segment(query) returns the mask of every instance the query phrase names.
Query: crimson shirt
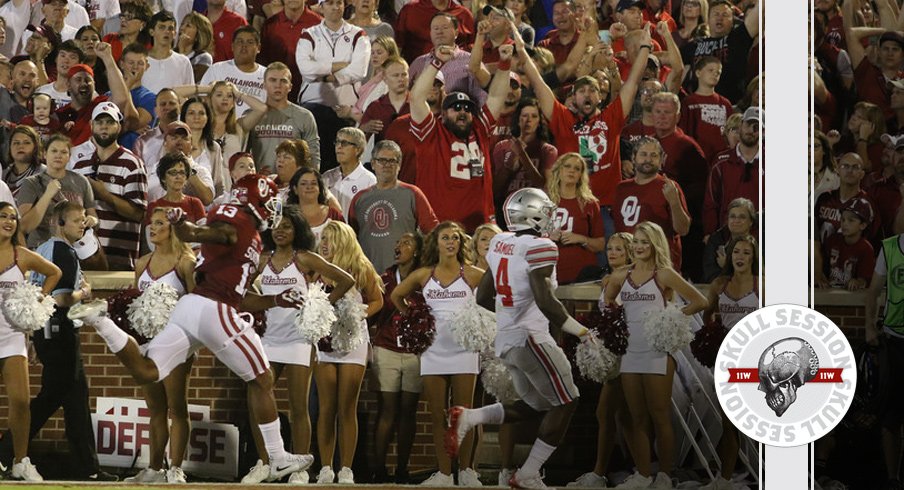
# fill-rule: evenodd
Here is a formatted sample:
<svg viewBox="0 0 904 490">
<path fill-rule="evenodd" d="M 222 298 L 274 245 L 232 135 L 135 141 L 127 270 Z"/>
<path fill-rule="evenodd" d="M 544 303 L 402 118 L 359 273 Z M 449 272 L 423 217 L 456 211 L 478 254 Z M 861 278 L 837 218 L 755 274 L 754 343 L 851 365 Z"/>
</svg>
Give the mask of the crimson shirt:
<svg viewBox="0 0 904 490">
<path fill-rule="evenodd" d="M 407 62 L 412 63 L 417 57 L 429 52 L 433 47 L 430 35 L 430 28 L 432 17 L 440 11 L 435 8 L 430 0 L 414 0 L 402 8 L 395 26 L 395 38 L 402 55 Z M 454 16 L 458 19 L 458 35 L 456 39 L 456 44 L 463 49 L 468 49 L 473 42 L 475 32 L 473 15 L 470 11 L 455 1 L 450 0 L 448 8 L 443 11 Z"/>
<path fill-rule="evenodd" d="M 820 241 L 824 241 L 830 236 L 840 231 L 841 215 L 842 211 L 851 199 L 863 198 L 870 202 L 875 215 L 871 225 L 863 235 L 872 240 L 879 228 L 879 224 L 880 220 L 877 207 L 872 201 L 867 192 L 862 189 L 850 199 L 843 201 L 841 200 L 839 188 L 831 191 L 822 193 L 817 199 L 814 212 L 816 233 Z"/>
<path fill-rule="evenodd" d="M 853 244 L 847 244 L 842 233 L 835 233 L 823 243 L 823 270 L 832 288 L 846 288 L 851 279 L 864 279 L 868 285 L 872 278 L 876 257 L 872 245 L 863 237 Z"/>
<path fill-rule="evenodd" d="M 231 245 L 208 243 L 202 243 L 201 252 L 195 268 L 197 283 L 194 293 L 226 304 L 234 308 L 238 308 L 248 289 L 251 277 L 257 266 L 262 248 L 262 244 L 255 220 L 247 211 L 235 205 L 223 204 L 212 209 L 207 216 L 207 225 L 220 222 L 235 226 L 237 242 Z"/>
<path fill-rule="evenodd" d="M 703 209 L 703 219 L 704 233 L 708 236 L 727 223 L 728 209 L 729 205 L 735 198 L 743 197 L 752 201 L 755 209 L 760 209 L 759 194 L 759 178 L 760 174 L 759 157 L 754 158 L 750 169 L 747 181 L 744 180 L 746 169 L 745 162 L 741 157 L 736 147 L 720 152 L 714 159 L 707 185 Z"/>
<path fill-rule="evenodd" d="M 213 30 L 215 46 L 214 57 L 214 62 L 225 61 L 234 58 L 232 47 L 232 37 L 234 32 L 240 27 L 247 25 L 247 20 L 229 9 L 225 9 L 221 16 L 213 25 Z"/>
<path fill-rule="evenodd" d="M 571 232 L 593 238 L 603 237 L 604 233 L 600 209 L 598 202 L 589 202 L 582 208 L 576 198 L 567 199 L 563 198 L 559 203 L 554 217 L 552 229 L 564 232 Z M 571 244 L 567 245 L 557 242 L 559 258 L 556 268 L 556 276 L 560 285 L 574 282 L 583 268 L 597 264 L 597 254 L 578 244 Z"/>
<path fill-rule="evenodd" d="M 711 161 L 714 156 L 727 147 L 721 134 L 728 118 L 733 112 L 732 104 L 724 97 L 715 92 L 713 95 L 707 96 L 696 94 L 687 95 L 682 102 L 682 109 L 678 126 L 689 136 L 698 142 L 707 161 Z"/>
<path fill-rule="evenodd" d="M 883 118 L 888 119 L 893 118 L 894 114 L 890 107 L 890 101 L 891 91 L 889 83 L 881 70 L 865 56 L 860 63 L 855 69 L 854 74 L 854 78 L 857 86 L 858 100 L 872 103 L 883 109 Z M 896 78 L 900 78 L 904 77 L 904 71 L 899 71 Z"/>
<path fill-rule="evenodd" d="M 704 203 L 704 197 L 709 171 L 709 166 L 699 145 L 679 128 L 676 128 L 674 132 L 662 138 L 658 138 L 664 151 L 662 168 L 665 174 L 677 183 L 686 194 L 692 217 L 699 216 Z"/>
<path fill-rule="evenodd" d="M 681 269 L 681 237 L 674 230 L 671 220 L 671 212 L 668 202 L 663 194 L 663 190 L 666 180 L 662 175 L 658 175 L 651 181 L 642 185 L 638 184 L 635 179 L 624 180 L 618 184 L 615 190 L 615 204 L 612 208 L 612 215 L 616 232 L 629 232 L 633 233 L 637 224 L 646 221 L 654 222 L 660 225 L 670 243 L 671 257 L 675 271 Z M 687 206 L 682 188 L 676 184 L 682 207 L 687 213 Z"/>
<path fill-rule="evenodd" d="M 411 126 L 410 113 L 397 117 L 388 127 L 384 127 L 383 137 L 396 142 L 400 146 L 402 153 L 402 161 L 398 177 L 399 180 L 410 184 L 415 184 L 417 176 L 416 149 L 418 141 L 410 130 Z"/>
<path fill-rule="evenodd" d="M 296 49 L 302 30 L 317 25 L 322 21 L 322 17 L 308 8 L 306 6 L 300 17 L 295 21 L 290 20 L 283 11 L 268 18 L 265 22 L 261 32 L 261 50 L 257 61 L 262 65 L 266 66 L 275 61 L 281 61 L 288 66 L 292 75 L 293 86 L 289 96 L 289 100 L 295 102 L 302 84 L 302 77 L 296 63 Z"/>
<path fill-rule="evenodd" d="M 370 104 L 365 111 L 359 124 L 359 127 L 372 120 L 379 120 L 383 122 L 383 130 L 379 133 L 375 133 L 375 141 L 383 140 L 390 123 L 401 115 L 409 114 L 410 110 L 408 100 L 406 100 L 398 112 L 390 101 L 388 94 L 385 94 Z"/>
<path fill-rule="evenodd" d="M 558 29 L 553 29 L 547 34 L 546 38 L 538 43 L 538 47 L 542 47 L 551 51 L 554 57 L 556 64 L 560 64 L 565 63 L 569 54 L 576 44 L 579 34 L 578 32 L 575 32 L 571 40 L 568 44 L 563 44 L 560 38 Z"/>
<path fill-rule="evenodd" d="M 56 110 L 56 114 L 62 124 L 72 121 L 75 123 L 66 134 L 70 139 L 73 146 L 83 143 L 89 139 L 92 134 L 91 123 L 91 115 L 95 107 L 101 103 L 110 99 L 107 96 L 101 95 L 96 97 L 87 105 L 79 110 L 72 107 L 71 103 L 64 106 Z"/>
</svg>

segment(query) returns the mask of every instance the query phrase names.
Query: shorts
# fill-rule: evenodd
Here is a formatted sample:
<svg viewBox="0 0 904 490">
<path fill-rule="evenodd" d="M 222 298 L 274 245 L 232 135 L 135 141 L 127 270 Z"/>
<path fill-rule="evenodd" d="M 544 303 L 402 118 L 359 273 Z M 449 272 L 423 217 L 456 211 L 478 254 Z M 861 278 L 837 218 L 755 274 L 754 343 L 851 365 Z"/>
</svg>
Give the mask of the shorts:
<svg viewBox="0 0 904 490">
<path fill-rule="evenodd" d="M 181 297 L 171 315 L 169 322 L 164 329 L 148 343 L 146 356 L 156 364 L 158 371 L 158 381 L 165 379 L 168 374 L 202 346 L 206 347 L 225 365 L 243 380 L 247 382 L 269 371 L 269 362 L 261 343 L 260 338 L 254 330 L 251 322 L 240 316 L 234 308 L 228 305 L 197 294 L 189 294 Z"/>
<path fill-rule="evenodd" d="M 524 346 L 514 347 L 505 352 L 501 357 L 512 376 L 515 389 L 520 398 L 532 408 L 539 411 L 547 411 L 555 407 L 569 403 L 579 398 L 579 392 L 573 380 L 571 365 L 561 348 L 550 342 L 536 342 L 533 337 L 528 337 Z"/>
<path fill-rule="evenodd" d="M 372 369 L 377 382 L 379 391 L 395 393 L 401 391 L 413 393 L 420 393 L 422 389 L 422 379 L 420 375 L 420 361 L 416 354 L 396 352 L 382 347 L 374 347 Z"/>
</svg>

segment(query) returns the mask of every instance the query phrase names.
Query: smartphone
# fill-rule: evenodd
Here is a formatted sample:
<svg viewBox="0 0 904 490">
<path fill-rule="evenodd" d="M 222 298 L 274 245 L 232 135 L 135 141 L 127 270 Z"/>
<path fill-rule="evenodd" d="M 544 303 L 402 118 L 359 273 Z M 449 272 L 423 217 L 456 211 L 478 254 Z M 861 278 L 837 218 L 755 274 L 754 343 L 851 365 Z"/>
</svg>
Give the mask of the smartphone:
<svg viewBox="0 0 904 490">
<path fill-rule="evenodd" d="M 598 34 L 599 35 L 599 39 L 604 42 L 611 45 L 612 44 L 612 40 L 611 35 L 609 30 L 600 30 Z"/>
</svg>

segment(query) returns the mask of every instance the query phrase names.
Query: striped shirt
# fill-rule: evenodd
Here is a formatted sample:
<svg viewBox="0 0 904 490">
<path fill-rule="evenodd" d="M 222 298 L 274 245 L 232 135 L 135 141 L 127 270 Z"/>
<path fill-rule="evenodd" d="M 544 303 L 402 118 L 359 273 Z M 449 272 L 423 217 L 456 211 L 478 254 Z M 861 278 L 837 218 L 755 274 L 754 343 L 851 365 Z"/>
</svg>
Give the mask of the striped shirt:
<svg viewBox="0 0 904 490">
<path fill-rule="evenodd" d="M 89 178 L 93 178 L 103 183 L 106 189 L 116 196 L 125 199 L 135 206 L 146 209 L 147 180 L 144 165 L 137 155 L 120 146 L 106 161 L 99 161 L 95 152 L 75 162 L 70 169 Z M 133 270 L 138 255 L 141 223 L 130 220 L 118 214 L 110 203 L 98 199 L 96 209 L 99 220 L 97 235 L 106 254 L 112 270 Z"/>
</svg>

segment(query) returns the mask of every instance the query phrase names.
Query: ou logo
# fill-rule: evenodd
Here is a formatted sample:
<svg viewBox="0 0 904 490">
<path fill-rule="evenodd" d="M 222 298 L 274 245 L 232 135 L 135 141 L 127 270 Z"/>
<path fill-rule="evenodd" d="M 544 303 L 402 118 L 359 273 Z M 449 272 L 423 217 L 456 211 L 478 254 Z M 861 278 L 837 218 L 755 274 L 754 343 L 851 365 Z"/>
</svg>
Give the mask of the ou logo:
<svg viewBox="0 0 904 490">
<path fill-rule="evenodd" d="M 391 219 L 390 218 L 390 213 L 386 210 L 382 208 L 376 208 L 373 214 L 373 222 L 376 229 L 381 231 L 389 228 Z"/>
<path fill-rule="evenodd" d="M 635 196 L 628 196 L 623 202 L 620 210 L 623 220 L 625 226 L 635 226 L 639 221 L 641 207 L 638 198 Z"/>
</svg>

